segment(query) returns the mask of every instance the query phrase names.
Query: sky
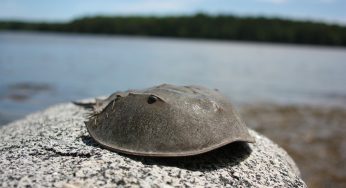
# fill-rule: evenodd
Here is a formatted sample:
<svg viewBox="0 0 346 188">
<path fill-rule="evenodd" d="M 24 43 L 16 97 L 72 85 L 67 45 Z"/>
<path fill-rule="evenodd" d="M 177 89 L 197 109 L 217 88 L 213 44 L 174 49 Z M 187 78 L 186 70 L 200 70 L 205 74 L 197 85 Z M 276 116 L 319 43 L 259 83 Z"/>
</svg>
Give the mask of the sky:
<svg viewBox="0 0 346 188">
<path fill-rule="evenodd" d="M 103 15 L 159 15 L 157 16 L 168 15 L 193 14 L 197 12 L 202 12 L 212 14 L 232 14 L 242 16 L 261 16 L 289 18 L 293 19 L 321 21 L 341 24 L 346 25 L 346 0 L 121 0 L 58 0 L 54 1 L 42 0 L 0 0 L 0 20 L 21 20 L 44 21 L 67 21 L 84 16 Z"/>
</svg>

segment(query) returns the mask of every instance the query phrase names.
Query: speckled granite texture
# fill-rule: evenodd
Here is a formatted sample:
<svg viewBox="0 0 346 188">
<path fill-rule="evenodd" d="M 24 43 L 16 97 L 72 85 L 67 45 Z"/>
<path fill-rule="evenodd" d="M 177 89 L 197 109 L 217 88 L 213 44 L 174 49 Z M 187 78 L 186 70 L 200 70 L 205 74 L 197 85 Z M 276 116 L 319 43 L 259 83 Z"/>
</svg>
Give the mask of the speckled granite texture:
<svg viewBox="0 0 346 188">
<path fill-rule="evenodd" d="M 87 112 L 81 108 L 69 103 L 55 106 L 0 128 L 0 187 L 24 187 L 28 186 L 37 187 L 113 187 L 117 186 L 124 187 L 171 187 L 266 187 L 306 187 L 300 176 L 299 171 L 295 164 L 285 151 L 263 136 L 251 130 L 250 133 L 257 139 L 255 144 L 234 143 L 209 153 L 193 157 L 177 158 L 145 158 L 123 155 L 100 148 L 89 136 L 84 124 Z"/>
</svg>

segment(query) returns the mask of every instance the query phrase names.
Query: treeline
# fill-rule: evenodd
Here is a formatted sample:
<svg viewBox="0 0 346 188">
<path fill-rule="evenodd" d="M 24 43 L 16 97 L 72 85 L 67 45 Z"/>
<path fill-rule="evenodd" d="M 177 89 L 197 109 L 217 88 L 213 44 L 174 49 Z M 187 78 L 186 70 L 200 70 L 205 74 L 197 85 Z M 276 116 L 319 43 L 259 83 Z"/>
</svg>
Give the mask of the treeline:
<svg viewBox="0 0 346 188">
<path fill-rule="evenodd" d="M 135 16 L 130 16 L 124 17 L 118 16 L 114 17 L 100 16 L 77 19 L 67 23 L 36 23 L 13 21 L 0 21 L 0 29 L 5 30 L 25 30 L 46 31 L 67 32 L 84 33 L 107 34 L 141 35 L 148 36 L 161 36 L 170 37 L 193 38 L 219 39 L 228 40 L 257 41 L 308 44 L 346 46 L 346 27 L 344 26 L 305 21 L 295 21 L 276 18 L 254 17 L 239 17 L 227 15 L 221 15 L 213 16 L 202 14 L 197 14 L 192 16 L 147 17 Z"/>
</svg>

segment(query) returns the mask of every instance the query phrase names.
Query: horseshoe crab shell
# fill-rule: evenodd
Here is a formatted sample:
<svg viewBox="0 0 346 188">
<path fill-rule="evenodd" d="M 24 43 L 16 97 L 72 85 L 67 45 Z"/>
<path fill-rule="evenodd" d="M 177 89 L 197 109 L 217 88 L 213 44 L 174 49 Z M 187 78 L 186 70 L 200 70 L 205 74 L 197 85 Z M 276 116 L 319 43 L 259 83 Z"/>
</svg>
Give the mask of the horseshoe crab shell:
<svg viewBox="0 0 346 188">
<path fill-rule="evenodd" d="M 249 134 L 246 126 L 237 113 L 227 98 L 217 91 L 198 86 L 177 86 L 165 84 L 143 90 L 137 90 L 122 92 L 116 92 L 104 100 L 98 100 L 94 103 L 84 104 L 79 104 L 93 109 L 93 114 L 85 124 L 90 135 L 96 142 L 108 149 L 123 153 L 144 156 L 150 156 L 169 157 L 197 155 L 220 147 L 235 141 L 254 142 L 254 140 Z"/>
</svg>

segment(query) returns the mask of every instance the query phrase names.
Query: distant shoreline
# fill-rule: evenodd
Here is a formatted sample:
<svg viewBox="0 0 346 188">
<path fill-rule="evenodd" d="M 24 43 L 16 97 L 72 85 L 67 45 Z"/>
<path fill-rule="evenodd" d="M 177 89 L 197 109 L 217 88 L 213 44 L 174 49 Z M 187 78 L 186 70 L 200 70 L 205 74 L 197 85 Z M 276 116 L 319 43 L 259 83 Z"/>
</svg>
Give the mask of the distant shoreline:
<svg viewBox="0 0 346 188">
<path fill-rule="evenodd" d="M 228 15 L 220 15 L 214 16 L 202 14 L 197 14 L 192 16 L 169 16 L 165 17 L 139 16 L 116 16 L 112 17 L 108 16 L 100 16 L 80 18 L 69 22 L 63 23 L 30 22 L 26 21 L 0 21 L 0 31 L 36 31 L 68 33 L 104 34 L 109 35 L 144 36 L 163 37 L 189 39 L 209 39 L 227 41 L 263 42 L 274 43 L 299 44 L 331 46 L 346 46 L 346 26 L 331 24 L 327 24 L 322 22 L 300 21 L 277 18 L 255 17 L 239 17 Z"/>
</svg>

